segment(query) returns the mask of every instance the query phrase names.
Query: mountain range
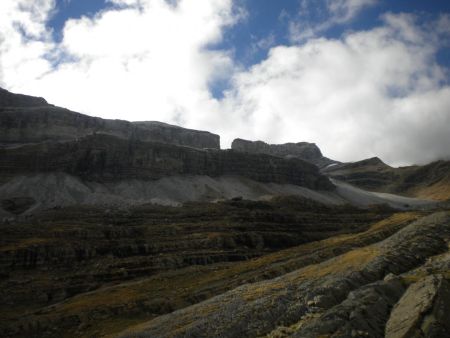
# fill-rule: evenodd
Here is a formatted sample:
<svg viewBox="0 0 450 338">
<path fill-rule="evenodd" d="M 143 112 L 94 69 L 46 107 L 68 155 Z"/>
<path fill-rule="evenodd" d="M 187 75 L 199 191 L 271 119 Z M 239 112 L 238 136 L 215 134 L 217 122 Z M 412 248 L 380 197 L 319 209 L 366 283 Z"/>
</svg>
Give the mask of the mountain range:
<svg viewBox="0 0 450 338">
<path fill-rule="evenodd" d="M 10 337 L 450 337 L 448 318 L 450 309 L 450 161 L 441 160 L 425 165 L 393 168 L 376 157 L 352 163 L 344 163 L 325 157 L 316 144 L 305 142 L 280 144 L 234 139 L 230 149 L 220 149 L 220 135 L 154 121 L 136 122 L 103 119 L 82 114 L 52 105 L 42 98 L 12 93 L 0 87 L 0 298 L 0 336 Z"/>
</svg>

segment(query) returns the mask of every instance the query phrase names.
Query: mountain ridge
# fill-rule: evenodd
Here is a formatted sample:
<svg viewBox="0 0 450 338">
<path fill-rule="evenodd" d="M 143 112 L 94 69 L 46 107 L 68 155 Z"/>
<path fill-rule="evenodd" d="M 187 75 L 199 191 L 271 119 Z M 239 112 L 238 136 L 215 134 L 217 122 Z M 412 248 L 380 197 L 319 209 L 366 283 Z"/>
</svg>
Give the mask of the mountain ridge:
<svg viewBox="0 0 450 338">
<path fill-rule="evenodd" d="M 18 94 L 14 94 L 2 89 L 0 93 L 0 144 L 11 145 L 49 141 L 60 141 L 72 140 L 97 133 L 103 133 L 119 137 L 124 139 L 144 141 L 153 141 L 188 146 L 201 149 L 206 148 L 220 149 L 220 136 L 209 132 L 185 128 L 155 121 L 132 122 L 121 120 L 104 119 L 75 112 L 49 104 L 44 99 Z"/>
<path fill-rule="evenodd" d="M 341 163 L 323 156 L 321 151 L 318 146 L 314 143 L 303 142 L 279 144 L 271 144 L 261 141 L 250 141 L 238 138 L 233 141 L 231 147 L 232 149 L 249 153 L 262 153 L 284 158 L 289 158 L 296 157 L 314 164 L 321 169 L 332 164 L 336 164 Z"/>
</svg>

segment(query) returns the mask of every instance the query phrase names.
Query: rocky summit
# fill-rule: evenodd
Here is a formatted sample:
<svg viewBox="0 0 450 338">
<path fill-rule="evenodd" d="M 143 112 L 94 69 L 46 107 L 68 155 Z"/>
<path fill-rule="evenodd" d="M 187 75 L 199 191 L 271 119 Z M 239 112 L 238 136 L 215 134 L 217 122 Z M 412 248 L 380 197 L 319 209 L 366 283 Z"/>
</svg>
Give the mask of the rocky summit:
<svg viewBox="0 0 450 338">
<path fill-rule="evenodd" d="M 323 156 L 321 150 L 313 143 L 303 142 L 279 144 L 268 144 L 262 141 L 250 141 L 242 139 L 235 139 L 232 143 L 232 149 L 249 153 L 262 153 L 284 158 L 299 158 L 314 164 L 320 168 L 326 167 L 332 164 L 337 164 L 338 162 L 330 159 Z"/>
<path fill-rule="evenodd" d="M 402 338 L 417 337 L 450 338 L 450 170 L 448 161 L 439 161 L 421 166 L 392 168 L 377 157 L 353 163 L 343 163 L 326 158 L 315 144 L 304 142 L 275 145 L 236 139 L 230 149 L 221 149 L 219 136 L 209 132 L 187 129 L 158 122 L 131 122 L 91 117 L 49 104 L 45 99 L 16 94 L 0 89 L 0 337 L 120 337 L 125 338 L 148 337 L 261 337 L 272 338 L 295 337 L 375 337 Z"/>
</svg>

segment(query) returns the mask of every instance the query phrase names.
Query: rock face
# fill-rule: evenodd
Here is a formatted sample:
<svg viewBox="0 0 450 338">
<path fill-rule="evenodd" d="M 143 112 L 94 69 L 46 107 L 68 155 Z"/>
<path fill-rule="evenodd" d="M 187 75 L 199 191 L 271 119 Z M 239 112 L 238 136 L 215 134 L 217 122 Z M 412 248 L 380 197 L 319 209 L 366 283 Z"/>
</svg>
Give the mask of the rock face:
<svg viewBox="0 0 450 338">
<path fill-rule="evenodd" d="M 188 146 L 201 149 L 206 148 L 220 149 L 220 136 L 208 132 L 188 129 L 159 122 L 131 122 L 119 120 L 111 120 L 88 116 L 50 105 L 43 99 L 13 93 L 0 89 L 0 144 L 11 145 L 49 141 L 72 140 L 97 133 L 102 133 L 130 140 L 153 141 Z"/>
<path fill-rule="evenodd" d="M 275 144 L 270 144 L 260 141 L 250 141 L 237 138 L 232 143 L 232 149 L 243 152 L 252 153 L 261 153 L 284 158 L 296 157 L 317 165 L 320 169 L 334 163 L 339 163 L 323 156 L 319 148 L 313 143 L 301 142 L 297 143 Z"/>
<path fill-rule="evenodd" d="M 410 286 L 404 295 L 396 305 L 393 310 L 386 327 L 386 338 L 430 337 L 437 338 L 450 336 L 450 324 L 448 315 L 450 314 L 450 284 L 440 275 L 432 275 L 422 279 Z"/>
<path fill-rule="evenodd" d="M 228 175 L 245 177 L 259 182 L 290 183 L 313 189 L 330 190 L 335 188 L 326 177 L 320 174 L 317 168 L 313 165 L 296 158 L 284 159 L 263 154 L 248 154 L 231 150 L 202 150 L 162 143 L 125 140 L 120 138 L 104 134 L 96 134 L 74 141 L 44 143 L 0 149 L 0 175 L 5 179 L 20 174 L 55 172 L 64 172 L 91 181 L 104 182 L 131 179 L 153 180 L 175 175 L 203 175 L 215 177 Z"/>
<path fill-rule="evenodd" d="M 220 150 L 220 136 L 207 132 L 187 129 L 158 122 L 133 122 L 96 118 L 74 112 L 48 104 L 45 100 L 11 93 L 2 89 L 0 104 L 0 183 L 5 183 L 42 175 L 53 175 L 68 174 L 72 178 L 62 180 L 64 191 L 75 191 L 73 183 L 79 180 L 83 188 L 83 194 L 68 194 L 73 203 L 95 204 L 97 200 L 104 201 L 98 194 L 99 190 L 107 190 L 106 184 L 113 183 L 117 186 L 123 181 L 140 182 L 148 188 L 147 182 L 172 177 L 235 177 L 265 183 L 291 184 L 315 190 L 333 190 L 335 186 L 312 165 L 297 158 L 284 159 L 266 154 L 252 154 L 229 150 Z M 48 204 L 48 198 L 43 193 L 29 194 L 18 185 L 18 189 L 7 189 L 10 193 L 0 199 L 3 203 L 0 209 L 11 214 L 20 214 L 25 210 L 35 209 Z M 227 196 L 235 190 L 225 188 L 225 193 L 205 193 L 201 200 L 211 200 L 207 196 Z M 162 201 L 157 192 L 143 194 L 152 197 L 151 201 Z M 131 200 L 145 200 L 140 189 Z M 24 203 L 16 198 L 33 198 L 37 203 Z M 201 187 L 188 196 L 198 196 L 199 191 L 210 189 Z M 111 201 L 115 198 L 107 191 L 100 196 L 109 196 L 106 200 Z M 174 187 L 175 195 L 181 195 L 182 186 Z M 163 188 L 159 195 L 172 195 Z"/>
</svg>

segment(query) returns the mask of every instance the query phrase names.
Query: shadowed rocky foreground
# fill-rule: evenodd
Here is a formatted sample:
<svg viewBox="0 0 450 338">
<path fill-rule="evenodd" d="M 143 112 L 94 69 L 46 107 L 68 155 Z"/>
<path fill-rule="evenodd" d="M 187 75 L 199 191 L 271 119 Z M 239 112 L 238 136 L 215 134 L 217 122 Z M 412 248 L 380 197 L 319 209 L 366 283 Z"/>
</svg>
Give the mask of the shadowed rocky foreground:
<svg viewBox="0 0 450 338">
<path fill-rule="evenodd" d="M 45 211 L 15 224 L 3 225 L 0 251 L 1 265 L 1 335 L 7 337 L 253 337 L 384 337 L 413 337 L 416 331 L 425 337 L 448 337 L 447 319 L 449 302 L 450 254 L 450 213 L 446 211 L 397 212 L 388 208 L 378 207 L 366 210 L 345 206 L 328 206 L 296 198 L 279 198 L 267 203 L 238 200 L 211 204 L 195 203 L 183 207 L 143 206 L 125 211 L 71 208 Z"/>
<path fill-rule="evenodd" d="M 161 317 L 123 333 L 120 337 L 209 337 L 213 336 L 228 337 L 356 337 L 413 337 L 417 336 L 434 337 L 444 337 L 450 334 L 450 326 L 448 322 L 450 286 L 446 280 L 449 265 L 448 242 L 450 231 L 450 213 L 436 213 L 409 224 L 391 236 L 373 244 L 351 250 L 319 263 L 311 264 L 277 278 L 253 284 L 247 284 L 203 303 Z"/>
</svg>

